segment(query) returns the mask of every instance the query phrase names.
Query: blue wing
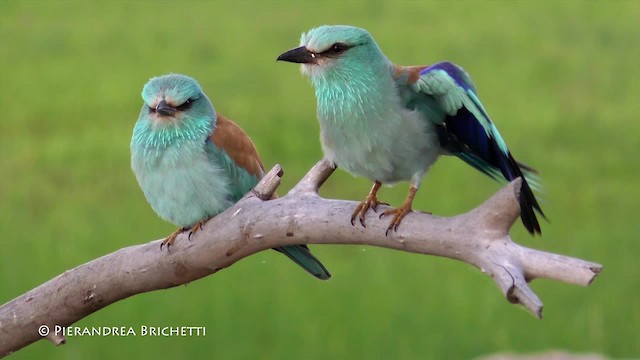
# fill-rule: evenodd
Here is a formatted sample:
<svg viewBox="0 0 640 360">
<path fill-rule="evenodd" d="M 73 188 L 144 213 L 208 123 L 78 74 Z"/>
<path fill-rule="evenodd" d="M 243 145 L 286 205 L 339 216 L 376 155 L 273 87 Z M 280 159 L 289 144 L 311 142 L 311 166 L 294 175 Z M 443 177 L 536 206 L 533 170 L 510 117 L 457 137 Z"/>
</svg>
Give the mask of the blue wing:
<svg viewBox="0 0 640 360">
<path fill-rule="evenodd" d="M 419 70 L 418 75 L 410 86 L 413 91 L 414 96 L 407 102 L 409 106 L 425 113 L 428 119 L 436 124 L 441 146 L 447 151 L 457 156 L 475 168 L 496 180 L 503 178 L 510 181 L 518 177 L 523 179 L 520 200 L 522 222 L 531 234 L 542 233 L 536 216 L 536 212 L 545 217 L 531 189 L 531 175 L 534 170 L 515 161 L 502 137 L 488 115 L 477 95 L 475 87 L 470 77 L 461 67 L 446 61 Z"/>
</svg>

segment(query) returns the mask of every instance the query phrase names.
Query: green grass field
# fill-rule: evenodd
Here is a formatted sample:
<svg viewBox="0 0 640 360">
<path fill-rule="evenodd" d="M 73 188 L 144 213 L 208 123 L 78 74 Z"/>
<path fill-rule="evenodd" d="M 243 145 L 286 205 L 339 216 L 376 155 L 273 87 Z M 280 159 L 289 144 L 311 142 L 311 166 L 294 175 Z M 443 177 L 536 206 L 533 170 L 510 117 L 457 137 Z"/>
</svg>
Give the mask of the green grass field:
<svg viewBox="0 0 640 360">
<path fill-rule="evenodd" d="M 75 324 L 81 326 L 206 326 L 206 338 L 75 337 L 59 349 L 42 340 L 14 354 L 13 359 L 162 358 L 277 359 L 460 359 L 506 351 L 524 353 L 561 349 L 576 352 L 597 352 L 616 358 L 640 357 L 639 205 L 640 93 L 640 1 L 482 2 L 292 2 L 19 2 L 1 1 L 0 5 L 0 280 L 0 304 L 10 300 L 70 268 L 120 248 L 161 238 L 175 229 L 157 217 L 146 202 L 130 169 L 129 141 L 141 104 L 140 91 L 150 77 L 176 71 L 197 78 L 219 112 L 235 120 L 252 136 L 268 167 L 279 162 L 286 171 L 280 194 L 292 186 L 321 156 L 313 90 L 294 65 L 274 62 L 280 53 L 297 45 L 300 33 L 320 24 L 346 23 L 367 28 L 393 62 L 409 65 L 451 60 L 465 67 L 474 77 L 480 96 L 516 157 L 540 170 L 545 186 L 543 207 L 551 222 L 543 224 L 544 238 L 531 238 L 519 223 L 511 234 L 520 244 L 602 263 L 606 269 L 590 288 L 583 288 L 542 280 L 532 285 L 545 304 L 545 318 L 540 321 L 505 301 L 493 281 L 474 268 L 458 262 L 383 249 L 348 246 L 314 246 L 314 251 L 335 276 L 330 282 L 316 281 L 274 251 L 256 254 L 215 275 L 178 288 L 139 295 L 111 305 Z M 477 206 L 500 187 L 455 158 L 440 159 L 426 177 L 414 207 L 441 215 L 453 215 Z M 370 188 L 368 181 L 337 171 L 321 190 L 326 197 L 360 200 Z M 407 184 L 382 190 L 382 199 L 398 205 L 405 196 Z"/>
</svg>

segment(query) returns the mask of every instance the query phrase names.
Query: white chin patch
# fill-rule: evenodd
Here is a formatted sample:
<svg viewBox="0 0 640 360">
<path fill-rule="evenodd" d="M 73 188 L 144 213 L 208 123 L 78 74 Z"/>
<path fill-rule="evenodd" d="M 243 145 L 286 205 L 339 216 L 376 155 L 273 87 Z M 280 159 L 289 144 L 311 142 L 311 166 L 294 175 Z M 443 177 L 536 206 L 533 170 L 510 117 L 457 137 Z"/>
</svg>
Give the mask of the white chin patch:
<svg viewBox="0 0 640 360">
<path fill-rule="evenodd" d="M 300 69 L 301 73 L 304 75 L 308 76 L 312 76 L 313 74 L 313 67 L 315 67 L 314 65 L 308 64 L 301 64 Z"/>
<path fill-rule="evenodd" d="M 309 77 L 317 76 L 321 74 L 325 71 L 327 66 L 323 61 L 319 61 L 318 63 L 314 64 L 301 64 L 300 69 L 301 73 Z"/>
</svg>

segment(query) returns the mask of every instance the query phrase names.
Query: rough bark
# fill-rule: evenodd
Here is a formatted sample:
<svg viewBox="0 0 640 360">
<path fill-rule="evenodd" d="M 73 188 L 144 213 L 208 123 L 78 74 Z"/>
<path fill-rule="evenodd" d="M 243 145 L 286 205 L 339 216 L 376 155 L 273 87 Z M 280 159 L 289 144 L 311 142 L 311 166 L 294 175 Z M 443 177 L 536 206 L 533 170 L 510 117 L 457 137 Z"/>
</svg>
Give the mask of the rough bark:
<svg viewBox="0 0 640 360">
<path fill-rule="evenodd" d="M 542 303 L 527 283 L 535 278 L 547 278 L 584 286 L 590 284 L 603 268 L 599 264 L 528 248 L 515 244 L 509 236 L 509 229 L 519 216 L 518 196 L 521 183 L 519 179 L 510 183 L 483 204 L 467 213 L 452 217 L 440 217 L 414 211 L 406 217 L 398 231 L 385 235 L 387 221 L 376 221 L 372 212 L 366 228 L 348 221 L 356 203 L 352 201 L 332 200 L 319 197 L 317 190 L 335 169 L 324 160 L 316 164 L 302 180 L 284 197 L 267 201 L 279 186 L 282 168 L 275 166 L 250 193 L 232 207 L 212 219 L 190 241 L 185 234 L 179 236 L 169 252 L 160 249 L 160 240 L 124 248 L 69 270 L 0 307 L 0 358 L 42 338 L 37 331 L 40 326 L 67 326 L 110 304 L 136 294 L 181 285 L 215 273 L 254 253 L 270 248 L 296 244 L 352 244 L 377 246 L 456 259 L 474 266 L 493 278 L 509 302 L 522 305 L 538 318 L 542 316 Z M 65 339 L 50 332 L 47 338 L 56 344 L 63 344 Z"/>
</svg>

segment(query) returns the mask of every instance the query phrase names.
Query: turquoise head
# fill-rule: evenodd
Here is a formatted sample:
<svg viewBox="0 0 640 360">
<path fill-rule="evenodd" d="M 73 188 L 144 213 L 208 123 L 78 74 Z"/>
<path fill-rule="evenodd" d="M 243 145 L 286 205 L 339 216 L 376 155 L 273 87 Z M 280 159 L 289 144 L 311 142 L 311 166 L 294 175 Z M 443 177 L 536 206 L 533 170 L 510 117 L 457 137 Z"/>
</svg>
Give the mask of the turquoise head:
<svg viewBox="0 0 640 360">
<path fill-rule="evenodd" d="M 368 69 L 374 69 L 379 65 L 387 65 L 388 61 L 371 35 L 364 29 L 352 26 L 342 25 L 325 25 L 312 29 L 306 33 L 301 34 L 300 47 L 292 49 L 280 55 L 277 60 L 300 63 L 303 74 L 309 76 L 313 82 L 332 79 L 346 80 L 366 74 Z"/>
<path fill-rule="evenodd" d="M 188 76 L 177 74 L 170 74 L 152 78 L 145 85 L 141 94 L 144 102 L 134 132 L 132 143 L 147 146 L 160 147 L 184 140 L 196 138 L 206 138 L 211 132 L 217 117 L 214 107 L 204 93 L 196 80 Z"/>
</svg>

